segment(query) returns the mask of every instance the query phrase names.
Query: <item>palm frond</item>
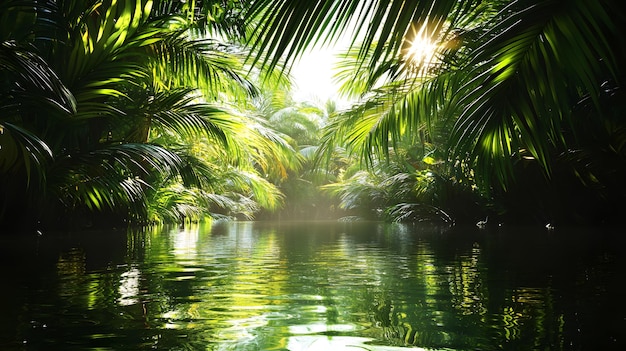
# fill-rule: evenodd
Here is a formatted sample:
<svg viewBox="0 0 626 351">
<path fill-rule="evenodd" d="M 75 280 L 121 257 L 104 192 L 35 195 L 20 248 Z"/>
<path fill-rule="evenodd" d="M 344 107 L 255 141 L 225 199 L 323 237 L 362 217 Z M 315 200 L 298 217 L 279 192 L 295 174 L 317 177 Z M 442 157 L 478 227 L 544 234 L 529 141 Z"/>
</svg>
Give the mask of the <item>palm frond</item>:
<svg viewBox="0 0 626 351">
<path fill-rule="evenodd" d="M 361 1 L 355 0 L 335 1 L 329 0 L 307 1 L 282 1 L 260 0 L 252 4 L 245 17 L 260 23 L 249 42 L 256 51 L 269 54 L 259 63 L 273 67 L 283 58 L 289 63 L 303 53 L 306 49 L 317 43 L 331 42 L 350 27 L 353 31 L 353 37 L 357 38 L 357 33 L 366 33 L 363 37 L 364 48 L 375 47 L 371 53 L 366 50 L 361 51 L 358 60 L 359 64 L 368 66 L 371 71 L 376 71 L 376 62 L 386 62 L 400 51 L 408 34 L 416 24 L 429 23 L 433 32 L 439 32 L 448 21 L 452 21 L 466 13 L 473 13 L 479 3 L 474 1 L 448 1 L 442 0 L 409 2 L 404 0 L 384 1 Z"/>
<path fill-rule="evenodd" d="M 224 2 L 224 1 L 205 0 L 183 1 L 155 0 L 153 4 L 152 18 L 156 21 L 160 20 L 167 21 L 171 21 L 173 16 L 180 17 L 179 25 L 184 28 L 193 32 L 197 32 L 199 36 L 208 37 L 219 37 L 229 40 L 235 41 L 246 36 L 248 29 L 243 17 L 243 13 L 250 2 L 241 0 Z"/>
<path fill-rule="evenodd" d="M 287 177 L 288 170 L 293 169 L 298 169 L 300 166 L 300 161 L 293 147 L 288 141 L 288 137 L 270 127 L 261 117 L 247 118 L 247 132 L 239 135 L 240 141 L 248 146 L 248 158 L 255 167 L 259 169 L 261 173 L 271 179 L 281 180 Z"/>
<path fill-rule="evenodd" d="M 531 7 L 524 1 L 516 1 L 501 11 L 500 15 L 493 19 L 496 23 L 483 35 L 484 43 L 473 52 L 473 58 L 469 63 L 469 71 L 462 70 L 458 73 L 474 77 L 458 90 L 459 99 L 454 101 L 454 109 L 461 112 L 451 135 L 453 155 L 469 155 L 484 175 L 492 174 L 503 186 L 512 174 L 510 160 L 519 149 L 526 148 L 549 176 L 551 162 L 550 147 L 564 144 L 562 123 L 571 125 L 570 110 L 578 91 L 585 91 L 597 97 L 600 87 L 599 83 L 616 70 L 612 48 L 607 37 L 615 25 L 602 2 L 591 2 L 577 1 L 564 8 L 560 2 L 548 2 L 534 3 Z"/>
<path fill-rule="evenodd" d="M 172 223 L 182 222 L 184 220 L 198 221 L 208 218 L 220 219 L 223 218 L 231 218 L 235 216 L 242 216 L 248 219 L 252 219 L 254 213 L 259 210 L 256 203 L 250 199 L 242 197 L 236 193 L 219 194 L 207 192 L 197 188 L 189 188 L 176 183 L 172 185 L 159 187 L 152 197 L 153 199 L 149 203 L 147 219 L 149 223 L 161 222 Z"/>
<path fill-rule="evenodd" d="M 283 133 L 294 139 L 300 146 L 308 145 L 317 142 L 319 133 L 324 123 L 321 116 L 322 112 L 316 108 L 300 106 L 292 106 L 280 110 L 274 113 L 270 116 L 268 121 L 270 125 L 278 131 Z"/>
<path fill-rule="evenodd" d="M 138 206 L 142 210 L 145 206 L 145 188 L 149 186 L 147 180 L 151 177 L 162 177 L 166 178 L 178 174 L 183 165 L 180 158 L 175 154 L 159 146 L 147 144 L 127 144 L 111 145 L 85 153 L 69 155 L 58 159 L 49 172 L 50 182 L 59 186 L 54 192 L 68 208 L 73 208 L 79 205 L 84 205 L 93 210 L 101 210 L 105 208 L 115 209 L 126 206 Z M 142 213 L 142 211 L 132 213 Z"/>
<path fill-rule="evenodd" d="M 282 204 L 283 196 L 277 187 L 266 179 L 258 175 L 258 173 L 235 167 L 229 167 L 220 174 L 224 186 L 223 190 L 231 191 L 240 194 L 244 198 L 248 198 L 259 204 L 262 207 L 271 210 L 279 208 Z"/>
<path fill-rule="evenodd" d="M 609 44 L 619 26 L 617 17 L 611 15 L 611 2 L 590 2 L 578 1 L 565 7 L 558 1 L 520 1 L 491 3 L 485 12 L 471 11 L 462 5 L 449 13 L 448 22 L 439 26 L 450 34 L 442 37 L 443 43 L 455 44 L 443 47 L 438 68 L 428 80 L 408 80 L 399 73 L 408 73 L 401 58 L 395 57 L 398 63 L 379 61 L 375 69 L 359 67 L 358 57 L 367 57 L 369 61 L 386 58 L 374 42 L 370 48 L 362 44 L 359 54 L 355 49 L 348 53 L 351 62 L 344 63 L 339 76 L 352 93 L 361 93 L 365 101 L 331 123 L 322 150 L 330 150 L 343 142 L 367 160 L 375 153 L 385 154 L 394 141 L 408 135 L 421 136 L 425 128 L 440 124 L 443 119 L 450 130 L 450 159 L 462 162 L 468 160 L 487 185 L 493 180 L 504 186 L 513 176 L 513 161 L 521 159 L 520 152 L 525 152 L 540 164 L 546 175 L 550 175 L 551 149 L 565 146 L 564 128 L 572 130 L 570 112 L 581 91 L 589 94 L 597 102 L 601 83 L 609 79 L 618 79 L 614 48 Z M 387 84 L 376 86 L 384 78 L 390 79 Z"/>
<path fill-rule="evenodd" d="M 0 43 L 0 73 L 7 82 L 11 82 L 10 85 L 2 87 L 3 90 L 10 89 L 7 91 L 2 91 L 3 95 L 0 99 L 3 107 L 11 104 L 10 98 L 12 94 L 24 93 L 35 90 L 48 99 L 45 102 L 69 113 L 73 113 L 76 109 L 76 102 L 74 97 L 54 71 L 42 57 L 37 54 L 34 47 L 22 47 L 14 41 L 6 41 Z"/>
<path fill-rule="evenodd" d="M 160 90 L 153 88 L 134 89 L 129 92 L 135 105 L 125 104 L 126 114 L 112 121 L 112 129 L 124 130 L 120 128 L 113 128 L 113 125 L 128 124 L 127 136 L 120 135 L 116 137 L 128 140 L 140 140 L 144 141 L 148 139 L 148 129 L 154 129 L 165 135 L 173 133 L 192 138 L 200 136 L 207 137 L 227 148 L 235 146 L 229 136 L 236 133 L 238 127 L 236 118 L 232 118 L 230 114 L 222 108 L 209 104 L 200 102 L 202 97 L 195 89 L 181 87 L 165 90 Z M 141 134 L 143 131 L 144 135 L 133 136 L 129 134 Z"/>
<path fill-rule="evenodd" d="M 187 86 L 197 86 L 205 95 L 206 99 L 215 99 L 225 93 L 229 93 L 239 97 L 257 95 L 259 90 L 246 78 L 247 69 L 244 65 L 245 57 L 240 48 L 227 45 L 212 39 L 191 39 L 185 31 L 169 33 L 164 40 L 153 44 L 150 48 L 151 54 L 155 59 L 153 70 L 156 78 L 166 86 L 173 84 Z"/>
<path fill-rule="evenodd" d="M 19 175 L 22 170 L 27 178 L 27 186 L 34 175 L 40 181 L 44 181 L 46 166 L 52 161 L 53 157 L 52 151 L 46 143 L 34 134 L 14 124 L 0 121 L 0 158 L 0 174 L 5 175 Z"/>
<path fill-rule="evenodd" d="M 439 222 L 449 224 L 454 224 L 454 219 L 447 213 L 443 210 L 435 206 L 421 203 L 400 203 L 391 207 L 387 211 L 387 215 L 395 222 Z"/>
</svg>

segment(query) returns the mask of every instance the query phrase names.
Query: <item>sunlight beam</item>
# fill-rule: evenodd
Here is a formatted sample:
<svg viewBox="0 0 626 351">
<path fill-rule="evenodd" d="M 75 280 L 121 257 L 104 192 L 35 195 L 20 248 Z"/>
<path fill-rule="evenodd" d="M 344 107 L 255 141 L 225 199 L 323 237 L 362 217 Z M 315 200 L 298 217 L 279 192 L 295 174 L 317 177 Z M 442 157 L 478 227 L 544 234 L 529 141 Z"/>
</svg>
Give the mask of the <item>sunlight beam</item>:
<svg viewBox="0 0 626 351">
<path fill-rule="evenodd" d="M 426 21 L 417 31 L 414 26 L 412 29 L 412 38 L 407 37 L 405 40 L 407 45 L 404 51 L 404 59 L 413 66 L 420 68 L 420 70 L 428 68 L 432 63 L 438 47 L 433 38 L 433 34 L 429 32 Z"/>
</svg>

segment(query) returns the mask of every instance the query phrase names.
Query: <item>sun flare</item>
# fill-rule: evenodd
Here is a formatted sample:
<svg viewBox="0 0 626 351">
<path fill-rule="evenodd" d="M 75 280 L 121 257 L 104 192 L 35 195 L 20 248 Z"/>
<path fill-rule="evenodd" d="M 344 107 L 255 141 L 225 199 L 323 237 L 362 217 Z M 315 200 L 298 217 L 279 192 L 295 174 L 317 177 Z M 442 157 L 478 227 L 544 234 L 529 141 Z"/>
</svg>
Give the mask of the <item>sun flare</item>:
<svg viewBox="0 0 626 351">
<path fill-rule="evenodd" d="M 434 54 L 436 49 L 436 45 L 431 41 L 427 38 L 423 37 L 416 37 L 411 41 L 411 45 L 408 51 L 408 55 L 412 60 L 425 63 L 429 62 Z"/>
<path fill-rule="evenodd" d="M 429 66 L 432 62 L 437 50 L 437 45 L 432 37 L 432 33 L 429 33 L 426 25 L 424 24 L 418 31 L 414 31 L 414 34 L 412 38 L 406 40 L 407 46 L 404 54 L 406 60 L 416 66 L 425 67 Z"/>
</svg>

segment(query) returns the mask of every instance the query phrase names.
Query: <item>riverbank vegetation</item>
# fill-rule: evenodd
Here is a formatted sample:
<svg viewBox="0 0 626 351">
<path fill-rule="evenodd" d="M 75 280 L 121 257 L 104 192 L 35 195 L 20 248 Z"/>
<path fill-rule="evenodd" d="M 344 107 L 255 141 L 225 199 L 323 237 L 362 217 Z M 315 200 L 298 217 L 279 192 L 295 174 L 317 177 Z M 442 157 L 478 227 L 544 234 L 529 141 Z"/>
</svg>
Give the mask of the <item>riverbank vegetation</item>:
<svg viewBox="0 0 626 351">
<path fill-rule="evenodd" d="M 219 1 L 95 0 L 4 0 L 0 4 L 0 222 L 4 228 L 31 229 L 140 225 L 216 218 L 303 219 L 362 218 L 402 221 L 474 222 L 488 215 L 492 222 L 600 224 L 615 221 L 626 208 L 626 101 L 623 90 L 626 43 L 622 34 L 625 18 L 620 2 L 613 0 L 421 1 L 293 0 Z M 354 101 L 351 107 L 339 110 L 334 103 L 292 101 L 288 71 L 295 60 L 317 43 L 332 42 L 343 32 L 353 36 L 353 45 L 343 54 L 336 78 L 342 82 L 342 94 Z"/>
</svg>

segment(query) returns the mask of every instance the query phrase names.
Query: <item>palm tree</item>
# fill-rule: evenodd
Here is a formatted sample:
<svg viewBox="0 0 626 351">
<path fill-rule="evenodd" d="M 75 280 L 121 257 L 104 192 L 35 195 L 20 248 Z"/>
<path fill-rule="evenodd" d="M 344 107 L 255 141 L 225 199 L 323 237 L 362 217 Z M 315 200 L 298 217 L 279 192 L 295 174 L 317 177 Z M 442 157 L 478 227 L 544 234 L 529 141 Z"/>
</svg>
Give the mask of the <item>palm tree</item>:
<svg viewBox="0 0 626 351">
<path fill-rule="evenodd" d="M 293 166 L 286 173 L 274 175 L 267 178 L 279 188 L 284 197 L 284 205 L 279 211 L 260 213 L 261 218 L 286 219 L 316 219 L 327 218 L 332 211 L 332 205 L 326 195 L 317 190 L 320 182 L 327 181 L 322 175 L 327 173 L 313 160 L 318 147 L 322 130 L 329 116 L 335 109 L 335 105 L 331 100 L 324 103 L 319 101 L 299 102 L 293 102 L 289 88 L 282 85 L 272 89 L 266 89 L 259 96 L 252 100 L 248 110 L 248 114 L 257 115 L 258 120 L 277 133 L 286 140 L 294 151 Z"/>
<path fill-rule="evenodd" d="M 377 153 L 385 155 L 394 142 L 407 134 L 418 140 L 429 126 L 445 124 L 449 131 L 446 160 L 451 174 L 459 178 L 473 176 L 484 192 L 499 197 L 508 205 L 512 204 L 530 179 L 537 180 L 535 197 L 525 198 L 524 207 L 541 199 L 552 187 L 552 204 L 547 204 L 545 210 L 558 212 L 559 196 L 583 183 L 589 195 L 575 205 L 604 203 L 604 210 L 626 196 L 626 187 L 616 179 L 624 177 L 624 120 L 618 117 L 625 110 L 620 88 L 624 76 L 622 66 L 626 47 L 621 31 L 625 14 L 616 0 L 593 1 L 525 0 L 479 2 L 439 0 L 431 1 L 358 1 L 354 0 L 284 1 L 258 0 L 252 5 L 248 16 L 263 23 L 249 42 L 253 47 L 270 55 L 256 60 L 272 67 L 283 59 L 289 63 L 314 43 L 334 40 L 342 32 L 353 29 L 355 55 L 347 56 L 354 66 L 346 82 L 352 93 L 360 93 L 364 99 L 357 116 L 345 123 L 340 138 L 366 159 Z M 416 33 L 429 37 L 438 49 L 433 60 L 412 60 L 409 49 Z M 582 167 L 593 159 L 593 168 Z"/>
<path fill-rule="evenodd" d="M 235 28 L 214 21 L 218 17 L 226 21 L 237 19 L 226 12 L 240 10 L 243 4 L 221 7 L 211 1 L 195 2 L 132 0 L 120 2 L 104 0 L 76 1 L 10 1 L 0 4 L 2 21 L 0 64 L 2 99 L 0 108 L 6 111 L 0 118 L 2 149 L 10 151 L 0 156 L 3 202 L 0 220 L 17 223 L 19 217 L 28 218 L 28 223 L 68 217 L 80 218 L 85 213 L 100 212 L 122 222 L 146 222 L 155 207 L 149 203 L 160 190 L 182 184 L 199 199 L 208 198 L 212 190 L 221 191 L 219 175 L 236 168 L 238 176 L 232 178 L 228 190 L 262 206 L 277 206 L 280 194 L 259 175 L 285 170 L 292 151 L 280 137 L 230 108 L 232 102 L 257 93 L 257 89 L 248 78 L 244 63 L 245 53 L 240 47 L 226 44 L 220 39 L 236 36 Z M 216 153 L 202 158 L 191 146 L 202 139 Z M 215 171 L 210 165 L 220 165 L 226 169 Z"/>
</svg>

